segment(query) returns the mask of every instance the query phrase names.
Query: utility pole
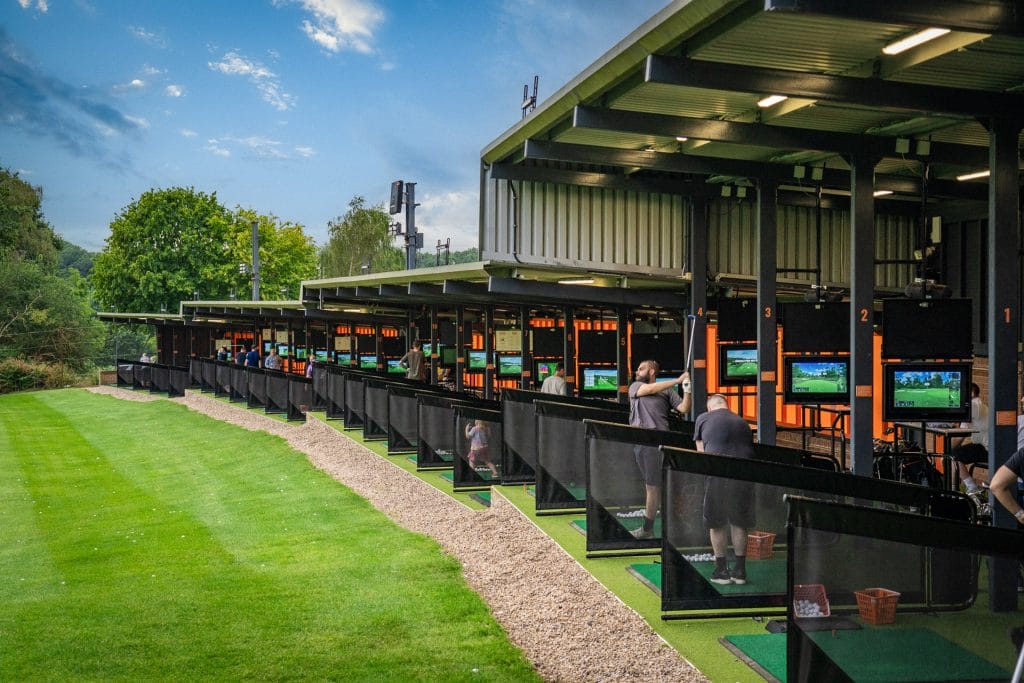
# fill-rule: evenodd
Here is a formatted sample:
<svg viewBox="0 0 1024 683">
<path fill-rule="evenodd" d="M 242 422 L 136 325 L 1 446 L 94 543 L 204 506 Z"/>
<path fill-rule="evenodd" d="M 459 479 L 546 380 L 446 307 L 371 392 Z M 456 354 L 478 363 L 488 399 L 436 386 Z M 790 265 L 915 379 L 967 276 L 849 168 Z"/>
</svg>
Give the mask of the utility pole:
<svg viewBox="0 0 1024 683">
<path fill-rule="evenodd" d="M 391 234 L 396 236 L 404 234 L 406 255 L 406 268 L 410 270 L 415 269 L 417 250 L 423 247 L 423 235 L 417 231 L 415 220 L 415 187 L 416 183 L 399 180 L 392 182 L 389 214 L 393 215 L 401 212 L 404 204 L 405 214 L 405 221 L 404 232 L 401 225 L 396 222 L 391 224 L 390 229 Z"/>
</svg>

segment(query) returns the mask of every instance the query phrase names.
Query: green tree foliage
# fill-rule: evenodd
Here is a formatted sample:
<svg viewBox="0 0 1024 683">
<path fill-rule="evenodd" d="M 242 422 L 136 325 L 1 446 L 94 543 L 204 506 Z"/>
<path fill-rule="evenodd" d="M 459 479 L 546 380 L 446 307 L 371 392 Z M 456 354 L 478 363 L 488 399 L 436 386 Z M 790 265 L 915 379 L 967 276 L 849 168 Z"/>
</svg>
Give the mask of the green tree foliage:
<svg viewBox="0 0 1024 683">
<path fill-rule="evenodd" d="M 251 282 L 250 275 L 239 272 L 238 264 L 251 265 L 252 243 L 252 221 L 258 222 L 260 262 L 261 300 L 298 298 L 301 280 L 314 278 L 317 273 L 317 250 L 312 238 L 305 234 L 301 225 L 258 214 L 252 209 L 235 208 L 229 252 L 229 257 L 234 265 L 234 285 L 238 299 L 251 299 Z"/>
<path fill-rule="evenodd" d="M 89 277 L 93 268 L 93 264 L 96 254 L 65 240 L 58 256 L 58 269 L 62 272 L 66 272 L 68 268 L 76 270 L 79 275 L 85 278 Z"/>
<path fill-rule="evenodd" d="M 12 256 L 37 262 L 47 269 L 54 269 L 62 241 L 43 218 L 41 207 L 42 191 L 21 179 L 17 174 L 0 167 L 0 258 Z"/>
<path fill-rule="evenodd" d="M 446 265 L 445 257 L 442 250 L 439 258 L 435 247 L 431 247 L 429 244 L 417 254 L 417 268 L 441 266 Z M 480 253 L 476 247 L 463 250 L 450 252 L 447 265 L 454 264 L 478 262 Z"/>
<path fill-rule="evenodd" d="M 0 262 L 0 358 L 20 358 L 48 363 L 65 364 L 77 370 L 85 368 L 92 360 L 103 343 L 104 327 L 96 318 L 87 300 L 77 290 L 74 282 L 46 271 L 39 263 L 13 256 Z"/>
<path fill-rule="evenodd" d="M 118 359 L 138 360 L 144 351 L 151 354 L 155 352 L 156 346 L 152 327 L 148 325 L 137 325 L 116 323 L 106 324 L 106 335 L 103 347 L 95 360 L 96 365 L 102 368 L 113 367 Z M 158 358 L 158 362 L 172 362 L 168 359 Z"/>
<path fill-rule="evenodd" d="M 329 240 L 321 251 L 320 258 L 323 277 L 335 277 L 361 275 L 363 264 L 369 264 L 370 272 L 383 272 L 404 269 L 404 252 L 393 245 L 393 239 L 388 233 L 390 218 L 381 204 L 367 208 L 364 197 L 355 196 L 349 203 L 347 212 L 328 223 Z"/>
</svg>

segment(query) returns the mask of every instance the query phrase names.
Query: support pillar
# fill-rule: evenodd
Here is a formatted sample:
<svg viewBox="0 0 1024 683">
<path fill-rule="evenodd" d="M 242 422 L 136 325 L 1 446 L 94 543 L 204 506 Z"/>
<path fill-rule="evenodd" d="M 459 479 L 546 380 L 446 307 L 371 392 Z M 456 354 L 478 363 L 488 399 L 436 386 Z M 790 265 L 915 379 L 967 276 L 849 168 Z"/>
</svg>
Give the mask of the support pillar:
<svg viewBox="0 0 1024 683">
<path fill-rule="evenodd" d="M 761 179 L 758 188 L 758 260 L 757 290 L 758 320 L 757 348 L 758 352 L 757 416 L 758 442 L 775 446 L 777 433 L 776 398 L 777 375 L 777 182 Z"/>
<path fill-rule="evenodd" d="M 628 394 L 630 371 L 627 352 L 628 326 L 631 309 L 621 307 L 616 309 L 617 369 L 617 399 L 620 404 L 629 404 Z"/>
<path fill-rule="evenodd" d="M 874 362 L 873 337 L 874 261 L 874 170 L 877 160 L 853 156 L 849 161 L 851 166 L 851 326 L 851 361 L 849 386 L 851 411 L 851 469 L 854 474 L 870 477 L 873 471 L 873 369 Z"/>
<path fill-rule="evenodd" d="M 576 396 L 576 375 L 575 340 L 575 325 L 574 310 L 571 306 L 563 309 L 563 360 L 566 371 L 565 379 L 567 384 L 567 394 L 571 396 Z"/>
<path fill-rule="evenodd" d="M 485 363 L 483 393 L 483 399 L 490 400 L 494 398 L 495 359 L 494 354 L 494 310 L 492 306 L 488 305 L 484 307 L 484 340 Z"/>
<path fill-rule="evenodd" d="M 687 349 L 687 353 L 692 355 L 693 361 L 690 369 L 693 407 L 691 417 L 705 411 L 707 402 L 707 384 L 706 369 L 707 347 L 706 337 L 707 327 L 707 224 L 708 202 L 706 198 L 696 197 L 691 200 L 690 223 L 690 233 L 688 242 L 689 260 L 691 272 L 691 290 L 690 313 L 693 317 L 688 319 L 688 325 L 684 327 L 684 333 L 690 334 L 693 341 L 693 350 Z"/>
</svg>

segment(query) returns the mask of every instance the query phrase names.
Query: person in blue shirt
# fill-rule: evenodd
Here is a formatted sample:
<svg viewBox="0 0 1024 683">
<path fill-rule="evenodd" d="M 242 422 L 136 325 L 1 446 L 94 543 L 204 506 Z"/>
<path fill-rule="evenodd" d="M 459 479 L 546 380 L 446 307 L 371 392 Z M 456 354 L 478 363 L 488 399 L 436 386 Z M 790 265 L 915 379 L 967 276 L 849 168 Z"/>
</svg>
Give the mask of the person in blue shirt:
<svg viewBox="0 0 1024 683">
<path fill-rule="evenodd" d="M 246 360 L 245 365 L 248 367 L 260 367 L 260 356 L 255 345 L 252 345 L 250 349 L 246 355 Z"/>
</svg>

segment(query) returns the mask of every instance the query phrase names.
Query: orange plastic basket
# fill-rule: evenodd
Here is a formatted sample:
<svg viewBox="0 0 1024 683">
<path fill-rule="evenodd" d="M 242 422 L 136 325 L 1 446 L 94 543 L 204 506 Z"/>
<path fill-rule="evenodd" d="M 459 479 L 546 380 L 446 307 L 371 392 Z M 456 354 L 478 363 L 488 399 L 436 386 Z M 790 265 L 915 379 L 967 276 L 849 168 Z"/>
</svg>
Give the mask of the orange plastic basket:
<svg viewBox="0 0 1024 683">
<path fill-rule="evenodd" d="M 820 612 L 816 617 L 826 617 L 830 616 L 830 607 L 825 588 L 822 584 L 794 584 L 793 589 L 793 594 L 794 608 L 797 613 L 798 618 L 810 618 L 801 616 L 796 608 L 797 604 L 803 601 L 808 601 L 818 605 Z"/>
<path fill-rule="evenodd" d="M 776 533 L 760 531 L 753 531 L 748 534 L 746 549 L 746 558 L 753 560 L 764 560 L 771 559 L 773 555 L 773 545 L 776 537 Z"/>
<path fill-rule="evenodd" d="M 855 592 L 860 617 L 869 623 L 875 625 L 894 624 L 896 607 L 901 593 L 882 588 L 868 588 Z"/>
</svg>

